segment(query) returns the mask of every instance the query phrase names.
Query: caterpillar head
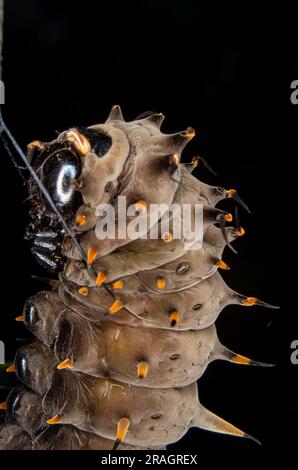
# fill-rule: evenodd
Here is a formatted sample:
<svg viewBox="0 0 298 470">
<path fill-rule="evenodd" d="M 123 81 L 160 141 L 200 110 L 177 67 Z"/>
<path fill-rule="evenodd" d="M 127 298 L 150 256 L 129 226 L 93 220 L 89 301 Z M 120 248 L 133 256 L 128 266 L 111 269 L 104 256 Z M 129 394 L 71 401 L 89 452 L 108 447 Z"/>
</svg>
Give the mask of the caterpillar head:
<svg viewBox="0 0 298 470">
<path fill-rule="evenodd" d="M 62 244 L 65 234 L 65 228 L 71 231 L 71 238 L 74 239 L 74 232 L 81 232 L 94 227 L 97 221 L 96 210 L 100 205 L 109 203 L 115 206 L 119 196 L 125 196 L 126 208 L 141 201 L 146 205 L 153 203 L 171 205 L 180 180 L 180 159 L 183 148 L 194 135 L 194 131 L 190 127 L 186 131 L 165 135 L 160 130 L 163 115 L 154 113 L 149 116 L 129 122 L 124 122 L 120 108 L 116 106 L 112 110 L 106 122 L 85 128 L 72 128 L 59 134 L 55 140 L 47 143 L 36 141 L 28 145 L 28 155 L 37 178 L 31 178 L 29 182 L 30 198 L 32 203 L 31 214 L 32 221 L 27 230 L 27 236 L 33 243 L 32 251 L 39 261 L 48 269 L 62 271 L 65 261 L 62 251 Z"/>
<path fill-rule="evenodd" d="M 72 128 L 59 134 L 57 138 L 49 143 L 33 142 L 28 146 L 28 156 L 32 161 L 32 166 L 59 210 L 63 213 L 68 213 L 79 206 L 79 201 L 94 209 L 100 204 L 108 202 L 116 194 L 122 193 L 125 186 L 130 199 L 145 193 L 149 200 L 161 202 L 160 189 L 164 192 L 164 198 L 172 200 L 177 186 L 180 159 L 183 148 L 194 135 L 194 131 L 190 128 L 179 133 L 166 135 L 160 132 L 160 126 L 164 116 L 160 114 L 153 114 L 148 117 L 128 122 L 124 121 L 119 106 L 114 106 L 105 124 L 98 124 L 85 128 Z M 164 189 L 156 186 L 156 177 L 162 180 Z M 134 188 L 126 188 L 133 182 Z M 31 181 L 31 190 L 35 188 Z M 42 199 L 45 205 L 47 200 Z"/>
</svg>

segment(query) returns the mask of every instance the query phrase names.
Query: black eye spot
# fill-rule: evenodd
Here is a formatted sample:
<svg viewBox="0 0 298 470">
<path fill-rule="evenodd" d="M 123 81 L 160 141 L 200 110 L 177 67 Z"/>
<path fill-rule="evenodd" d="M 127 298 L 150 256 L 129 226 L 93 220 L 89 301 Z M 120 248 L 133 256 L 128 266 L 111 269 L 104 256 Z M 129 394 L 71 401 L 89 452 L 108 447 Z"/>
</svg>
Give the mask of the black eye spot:
<svg viewBox="0 0 298 470">
<path fill-rule="evenodd" d="M 92 152 L 96 154 L 99 158 L 105 155 L 110 149 L 112 145 L 112 139 L 108 135 L 101 131 L 94 129 L 87 129 L 79 131 L 89 140 L 91 147 Z"/>
<path fill-rule="evenodd" d="M 192 309 L 195 310 L 200 310 L 202 308 L 203 304 L 197 303 L 199 304 L 195 304 Z"/>
<path fill-rule="evenodd" d="M 189 265 L 185 263 L 183 263 L 179 265 L 176 270 L 176 274 L 179 275 L 185 274 L 185 273 L 189 271 Z"/>
<path fill-rule="evenodd" d="M 162 415 L 158 413 L 156 414 L 151 416 L 151 419 L 159 419 Z"/>
<path fill-rule="evenodd" d="M 179 354 L 174 354 L 170 356 L 169 359 L 172 360 L 178 360 L 176 359 L 180 358 L 181 355 Z"/>
</svg>

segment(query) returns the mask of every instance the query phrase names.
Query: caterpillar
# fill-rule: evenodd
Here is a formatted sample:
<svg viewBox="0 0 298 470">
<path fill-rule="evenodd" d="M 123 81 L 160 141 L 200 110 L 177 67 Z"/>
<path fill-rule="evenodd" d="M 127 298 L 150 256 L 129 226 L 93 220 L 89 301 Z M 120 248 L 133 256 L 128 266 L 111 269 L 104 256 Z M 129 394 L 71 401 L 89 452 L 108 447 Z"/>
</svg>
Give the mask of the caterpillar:
<svg viewBox="0 0 298 470">
<path fill-rule="evenodd" d="M 190 163 L 181 163 L 182 150 L 195 134 L 192 128 L 172 134 L 163 134 L 160 129 L 165 116 L 160 113 L 144 113 L 131 122 L 125 122 L 119 106 L 114 106 L 104 124 L 73 128 L 62 132 L 52 142 L 35 141 L 28 145 L 26 165 L 32 170 L 28 185 L 31 205 L 30 222 L 25 235 L 31 241 L 34 257 L 50 272 L 58 272 L 58 279 L 52 283 L 52 289 L 40 292 L 27 300 L 22 315 L 16 319 L 23 322 L 36 339 L 18 350 L 13 365 L 6 370 L 15 373 L 21 384 L 11 390 L 5 402 L 1 404 L 0 449 L 66 449 L 70 450 L 115 449 L 163 449 L 178 440 L 192 427 L 244 438 L 256 439 L 214 414 L 200 403 L 197 382 L 212 361 L 223 360 L 236 364 L 270 366 L 250 359 L 226 348 L 218 339 L 215 322 L 221 311 L 230 304 L 248 307 L 257 306 L 277 308 L 253 297 L 243 295 L 228 287 L 218 270 L 230 269 L 222 258 L 225 247 L 235 250 L 231 243 L 245 233 L 235 212 L 235 226 L 225 226 L 234 219 L 232 214 L 216 207 L 221 200 L 232 198 L 250 211 L 234 190 L 206 185 L 191 174 L 195 168 L 205 160 L 195 156 Z M 188 238 L 184 232 L 180 238 L 173 237 L 175 222 L 173 214 L 169 215 L 168 231 L 164 231 L 162 216 L 171 204 L 181 207 L 185 204 L 191 205 L 191 220 L 194 220 L 193 206 L 202 205 L 202 244 L 194 249 L 187 249 Z M 104 216 L 97 209 L 108 205 L 115 209 L 115 237 L 98 237 L 97 229 Z M 124 237 L 118 236 L 121 223 L 121 214 L 117 207 L 120 197 L 128 214 Z M 128 225 L 137 220 L 146 223 L 133 240 L 128 235 Z M 149 217 L 149 207 L 161 205 L 157 218 Z M 152 228 L 159 235 L 155 238 L 144 237 Z"/>
</svg>

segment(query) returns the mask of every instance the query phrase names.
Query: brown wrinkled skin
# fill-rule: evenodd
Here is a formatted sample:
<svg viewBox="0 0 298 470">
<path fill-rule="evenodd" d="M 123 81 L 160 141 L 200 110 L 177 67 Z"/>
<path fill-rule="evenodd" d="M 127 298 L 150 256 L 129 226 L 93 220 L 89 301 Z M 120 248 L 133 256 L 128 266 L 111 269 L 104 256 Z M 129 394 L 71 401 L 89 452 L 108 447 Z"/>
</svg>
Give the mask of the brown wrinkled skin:
<svg viewBox="0 0 298 470">
<path fill-rule="evenodd" d="M 249 363 L 219 343 L 214 322 L 227 304 L 244 304 L 245 298 L 227 286 L 217 270 L 227 241 L 231 242 L 238 236 L 235 227 L 227 227 L 225 240 L 218 224 L 227 212 L 214 207 L 226 197 L 224 189 L 203 184 L 190 174 L 195 165 L 180 163 L 181 152 L 193 135 L 192 130 L 164 135 L 159 129 L 164 117 L 158 113 L 128 123 L 123 120 L 120 108 L 115 106 L 106 123 L 90 126 L 90 130 L 102 132 L 111 139 L 111 147 L 100 158 L 85 139 L 82 148 L 87 148 L 87 153 L 67 137 L 67 132 L 62 133 L 56 140 L 45 145 L 46 149 L 60 144 L 71 148 L 80 158 L 83 170 L 75 183 L 84 203 L 79 207 L 70 224 L 81 250 L 68 235 L 63 240 L 63 252 L 66 260 L 57 284 L 52 291 L 43 291 L 29 299 L 24 311 L 26 325 L 38 340 L 20 349 L 16 357 L 17 377 L 26 386 L 12 390 L 7 401 L 7 422 L 0 427 L 0 449 L 60 449 L 79 450 L 112 449 L 117 436 L 117 426 L 121 418 L 129 418 L 129 429 L 118 449 L 125 450 L 163 448 L 179 439 L 193 426 L 243 437 L 247 435 L 205 409 L 199 401 L 196 381 L 200 378 L 211 361 L 221 359 L 243 363 Z M 184 238 L 164 241 L 160 219 L 155 221 L 160 238 L 130 240 L 126 234 L 125 238 L 98 239 L 95 228 L 102 216 L 97 211 L 98 204 L 111 203 L 116 210 L 119 196 L 126 196 L 126 207 L 140 204 L 149 208 L 151 204 L 203 204 L 203 245 L 195 250 L 186 250 Z M 87 266 L 85 257 L 91 248 L 97 253 L 91 266 Z M 59 416 L 60 421 L 45 428 L 46 420 Z M 145 376 L 138 376 L 140 364 L 147 365 Z M 57 365 L 68 360 L 68 370 L 57 369 Z M 98 286 L 97 275 L 105 275 L 102 284 Z M 169 231 L 173 231 L 173 217 L 170 217 Z M 116 228 L 122 215 L 116 212 Z M 136 216 L 131 214 L 127 221 L 132 222 Z M 146 208 L 144 219 L 150 220 Z M 117 311 L 111 312 L 116 301 Z M 150 221 L 148 229 L 155 225 Z"/>
</svg>

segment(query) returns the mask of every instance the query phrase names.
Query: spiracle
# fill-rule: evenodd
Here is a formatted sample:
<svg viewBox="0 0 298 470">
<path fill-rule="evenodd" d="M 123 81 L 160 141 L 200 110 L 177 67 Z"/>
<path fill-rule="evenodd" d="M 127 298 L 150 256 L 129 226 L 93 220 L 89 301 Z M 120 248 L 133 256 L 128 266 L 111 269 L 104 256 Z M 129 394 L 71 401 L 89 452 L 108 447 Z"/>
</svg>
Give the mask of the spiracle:
<svg viewBox="0 0 298 470">
<path fill-rule="evenodd" d="M 234 250 L 230 243 L 245 234 L 236 214 L 235 226 L 225 226 L 234 220 L 232 214 L 216 207 L 222 199 L 231 198 L 250 211 L 234 189 L 210 186 L 193 177 L 192 172 L 198 164 L 207 165 L 204 159 L 195 156 L 190 163 L 181 163 L 181 152 L 195 134 L 192 128 L 172 134 L 164 134 L 159 130 L 165 117 L 160 113 L 145 113 L 131 122 L 125 122 L 119 106 L 114 106 L 106 122 L 86 128 L 73 128 L 61 133 L 55 140 L 45 143 L 35 141 L 28 145 L 27 160 L 32 170 L 28 184 L 31 204 L 29 225 L 26 234 L 32 245 L 32 253 L 47 270 L 58 273 L 59 279 L 52 284 L 52 290 L 42 291 L 27 300 L 22 315 L 18 318 L 36 338 L 33 343 L 22 347 L 17 352 L 14 364 L 6 371 L 15 372 L 21 384 L 12 390 L 0 407 L 6 410 L 6 417 L 0 425 L 0 449 L 161 449 L 178 440 L 192 427 L 247 438 L 254 438 L 208 410 L 199 401 L 197 381 L 212 361 L 223 360 L 245 365 L 271 365 L 255 361 L 230 350 L 220 343 L 214 322 L 226 305 L 274 307 L 253 297 L 240 294 L 227 286 L 218 270 L 230 269 L 222 258 L 226 245 Z M 171 205 L 177 208 L 189 205 L 191 221 L 195 219 L 194 208 L 199 205 L 202 209 L 202 241 L 199 245 L 184 232 L 175 238 L 176 221 L 174 212 L 168 214 L 168 226 L 166 231 L 163 224 L 164 216 Z M 115 214 L 112 237 L 99 236 L 109 207 Z M 137 227 L 136 236 L 132 238 L 128 227 Z M 150 209 L 156 205 L 160 207 L 153 217 Z M 186 222 L 186 214 L 182 212 L 182 223 Z M 126 222 L 121 221 L 123 213 L 127 214 Z M 156 237 L 147 237 L 148 232 L 154 232 Z"/>
</svg>

